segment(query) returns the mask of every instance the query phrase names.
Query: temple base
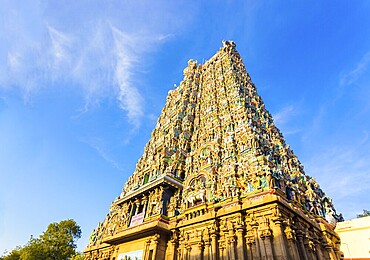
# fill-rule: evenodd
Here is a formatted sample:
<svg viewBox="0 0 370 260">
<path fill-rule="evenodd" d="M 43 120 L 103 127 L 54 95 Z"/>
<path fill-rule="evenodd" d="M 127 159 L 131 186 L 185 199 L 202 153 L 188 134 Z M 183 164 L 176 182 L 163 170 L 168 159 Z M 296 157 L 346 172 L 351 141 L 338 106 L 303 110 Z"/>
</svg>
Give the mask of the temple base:
<svg viewBox="0 0 370 260">
<path fill-rule="evenodd" d="M 179 260 L 202 259 L 206 260 L 231 259 L 296 259 L 309 260 L 313 259 L 322 260 L 327 259 L 340 260 L 339 245 L 340 239 L 331 226 L 324 220 L 320 218 L 311 218 L 296 209 L 296 205 L 289 202 L 274 189 L 243 198 L 233 198 L 217 203 L 204 203 L 185 210 L 182 214 L 173 217 L 168 220 L 161 217 L 134 227 L 125 229 L 121 232 L 104 239 L 104 243 L 96 247 L 91 247 L 85 251 L 85 259 L 113 259 L 117 260 L 130 259 L 140 259 L 147 260 L 158 259 Z"/>
</svg>

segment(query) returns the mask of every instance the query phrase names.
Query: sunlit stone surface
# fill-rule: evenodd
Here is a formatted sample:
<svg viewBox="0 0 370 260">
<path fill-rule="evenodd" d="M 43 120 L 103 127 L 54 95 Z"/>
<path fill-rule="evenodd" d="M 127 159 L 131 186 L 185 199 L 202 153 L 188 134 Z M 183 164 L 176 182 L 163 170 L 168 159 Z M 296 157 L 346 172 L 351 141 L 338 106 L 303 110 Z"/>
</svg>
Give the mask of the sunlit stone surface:
<svg viewBox="0 0 370 260">
<path fill-rule="evenodd" d="M 165 106 L 142 156 L 137 163 L 135 171 L 124 185 L 121 193 L 110 206 L 109 213 L 91 234 L 90 242 L 85 251 L 85 259 L 273 259 L 339 259 L 339 238 L 333 229 L 337 221 L 342 219 L 336 213 L 331 201 L 321 189 L 315 179 L 305 174 L 303 167 L 273 122 L 272 116 L 266 109 L 232 41 L 224 41 L 223 46 L 211 59 L 203 64 L 190 60 L 184 71 L 184 79 L 177 88 L 169 92 Z"/>
</svg>

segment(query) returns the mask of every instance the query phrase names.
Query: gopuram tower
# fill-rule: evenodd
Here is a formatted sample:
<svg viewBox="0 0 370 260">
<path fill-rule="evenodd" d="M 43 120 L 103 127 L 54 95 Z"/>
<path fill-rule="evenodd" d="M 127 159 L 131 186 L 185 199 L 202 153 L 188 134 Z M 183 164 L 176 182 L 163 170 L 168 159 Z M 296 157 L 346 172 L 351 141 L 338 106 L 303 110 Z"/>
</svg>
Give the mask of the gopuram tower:
<svg viewBox="0 0 370 260">
<path fill-rule="evenodd" d="M 224 41 L 223 46 L 212 58 L 203 64 L 190 60 L 184 71 L 184 79 L 176 89 L 170 91 L 161 114 L 134 172 L 123 186 L 122 193 L 113 201 L 105 218 L 91 234 L 89 244 L 84 252 L 85 260 L 100 259 L 186 260 L 195 259 L 213 260 L 240 259 L 256 260 L 261 259 L 294 259 L 310 260 L 339 259 L 339 237 L 333 230 L 336 222 L 342 218 L 337 215 L 331 201 L 313 178 L 305 174 L 303 166 L 286 143 L 281 133 L 274 124 L 271 114 L 267 111 L 232 41 Z"/>
</svg>

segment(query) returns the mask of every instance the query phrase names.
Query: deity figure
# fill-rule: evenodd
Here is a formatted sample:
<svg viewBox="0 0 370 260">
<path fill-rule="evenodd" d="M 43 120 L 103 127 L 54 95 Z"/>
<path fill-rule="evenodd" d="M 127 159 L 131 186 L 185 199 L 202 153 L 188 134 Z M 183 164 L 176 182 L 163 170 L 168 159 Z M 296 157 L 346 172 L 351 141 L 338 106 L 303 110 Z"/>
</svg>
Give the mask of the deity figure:
<svg viewBox="0 0 370 260">
<path fill-rule="evenodd" d="M 127 221 L 128 223 L 129 214 L 128 209 L 129 207 L 127 203 L 123 204 L 123 205 L 121 209 L 121 224 L 119 225 L 123 226 L 127 226 L 128 225 Z"/>
<path fill-rule="evenodd" d="M 92 246 L 96 243 L 97 239 L 97 232 L 94 228 L 91 234 L 90 233 L 89 242 L 89 246 Z"/>
<path fill-rule="evenodd" d="M 270 172 L 269 171 L 266 175 L 266 181 L 269 189 L 274 189 L 275 185 L 275 179 L 272 177 L 272 173 Z"/>
</svg>

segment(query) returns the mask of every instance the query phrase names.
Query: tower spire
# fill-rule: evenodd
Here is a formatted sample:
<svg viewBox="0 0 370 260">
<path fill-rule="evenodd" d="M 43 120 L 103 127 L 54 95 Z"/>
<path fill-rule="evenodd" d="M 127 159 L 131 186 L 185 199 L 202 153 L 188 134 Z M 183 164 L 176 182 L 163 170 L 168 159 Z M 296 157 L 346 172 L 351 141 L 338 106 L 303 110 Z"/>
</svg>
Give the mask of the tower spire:
<svg viewBox="0 0 370 260">
<path fill-rule="evenodd" d="M 223 45 L 213 57 L 202 65 L 191 59 L 184 71 L 184 78 L 176 89 L 169 91 L 165 105 L 149 140 L 144 149 L 144 153 L 137 163 L 135 171 L 124 185 L 122 192 L 112 204 L 106 218 L 93 233 L 86 252 L 91 255 L 104 245 L 118 245 L 132 240 L 131 237 L 146 238 L 169 248 L 161 253 L 156 253 L 156 259 L 176 259 L 186 259 L 199 254 L 208 255 L 211 251 L 216 257 L 238 255 L 239 259 L 243 259 L 245 255 L 259 252 L 271 257 L 274 253 L 282 259 L 308 254 L 304 248 L 305 243 L 284 249 L 285 241 L 293 237 L 292 233 L 295 228 L 299 236 L 299 227 L 313 237 L 319 236 L 335 243 L 339 239 L 330 227 L 339 219 L 331 202 L 314 179 L 305 174 L 303 166 L 285 141 L 282 134 L 275 125 L 247 71 L 233 41 L 223 41 Z M 275 238 L 275 233 L 285 237 L 277 237 L 268 248 L 262 248 L 254 239 Z M 231 238 L 245 246 L 244 236 L 248 238 L 251 244 L 238 250 L 232 248 Z M 195 244 L 200 245 L 196 250 L 186 251 L 188 247 Z M 282 231 L 283 219 L 287 219 L 286 230 Z M 145 258 L 150 252 L 149 247 L 143 249 Z M 214 249 L 206 254 L 205 244 Z M 213 233 L 214 237 L 217 241 L 210 239 Z"/>
</svg>

